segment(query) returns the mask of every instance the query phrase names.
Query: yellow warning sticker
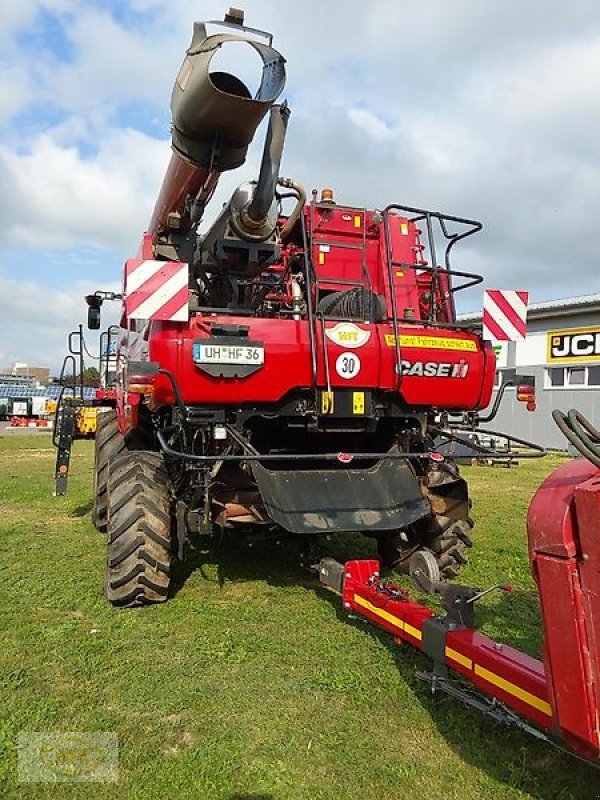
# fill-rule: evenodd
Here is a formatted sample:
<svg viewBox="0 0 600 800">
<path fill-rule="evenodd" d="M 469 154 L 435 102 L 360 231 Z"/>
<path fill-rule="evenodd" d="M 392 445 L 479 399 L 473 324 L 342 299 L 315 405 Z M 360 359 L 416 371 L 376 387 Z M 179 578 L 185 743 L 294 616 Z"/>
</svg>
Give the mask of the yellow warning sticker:
<svg viewBox="0 0 600 800">
<path fill-rule="evenodd" d="M 334 413 L 334 393 L 329 391 L 323 391 L 321 397 L 321 414 L 325 415 Z"/>
<path fill-rule="evenodd" d="M 354 218 L 354 227 L 356 228 L 360 228 L 361 226 L 361 218 L 359 215 L 355 215 Z"/>
<path fill-rule="evenodd" d="M 407 222 L 401 222 L 400 225 L 401 234 L 405 236 L 408 235 L 409 230 L 409 226 Z"/>
<path fill-rule="evenodd" d="M 323 265 L 325 262 L 325 253 L 323 252 L 319 252 L 319 256 L 318 260 L 320 265 Z"/>
<path fill-rule="evenodd" d="M 365 393 L 361 391 L 362 392 L 353 392 L 353 414 L 358 415 L 364 415 L 365 411 Z"/>
<path fill-rule="evenodd" d="M 477 343 L 471 340 L 445 337 L 401 334 L 399 338 L 400 347 L 413 348 L 438 349 L 460 351 L 477 352 Z M 394 347 L 396 343 L 395 335 L 391 334 L 386 334 L 384 338 L 387 346 Z"/>
</svg>

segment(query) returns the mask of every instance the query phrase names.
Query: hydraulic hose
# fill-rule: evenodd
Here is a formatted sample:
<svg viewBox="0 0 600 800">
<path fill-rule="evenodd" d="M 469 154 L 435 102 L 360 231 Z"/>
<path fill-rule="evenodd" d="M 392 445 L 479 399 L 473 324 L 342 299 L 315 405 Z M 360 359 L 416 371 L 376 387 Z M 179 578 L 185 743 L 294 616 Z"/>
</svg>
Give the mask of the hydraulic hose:
<svg viewBox="0 0 600 800">
<path fill-rule="evenodd" d="M 280 233 L 280 237 L 282 242 L 286 241 L 300 216 L 306 202 L 306 191 L 302 185 L 289 178 L 280 178 L 278 181 L 279 185 L 290 189 L 297 194 L 297 202 Z"/>
<path fill-rule="evenodd" d="M 600 433 L 579 411 L 572 409 L 566 414 L 556 408 L 552 413 L 552 417 L 561 431 L 578 452 L 590 461 L 596 467 L 600 468 Z"/>
</svg>

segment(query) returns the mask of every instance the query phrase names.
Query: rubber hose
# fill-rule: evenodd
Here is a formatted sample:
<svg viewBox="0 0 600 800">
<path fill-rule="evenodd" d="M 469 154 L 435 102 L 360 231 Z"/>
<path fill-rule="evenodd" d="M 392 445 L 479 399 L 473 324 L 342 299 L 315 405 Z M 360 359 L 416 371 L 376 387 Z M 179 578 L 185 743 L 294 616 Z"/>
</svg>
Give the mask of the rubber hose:
<svg viewBox="0 0 600 800">
<path fill-rule="evenodd" d="M 561 431 L 578 452 L 586 458 L 595 466 L 600 468 L 600 450 L 594 446 L 590 449 L 572 428 L 568 417 L 564 414 L 559 409 L 555 409 L 552 413 L 552 417 Z M 586 419 L 586 423 L 591 426 Z"/>
<path fill-rule="evenodd" d="M 385 315 L 385 301 L 381 296 L 364 288 L 357 287 L 346 291 L 336 292 L 323 298 L 319 304 L 319 313 L 355 319 L 362 319 L 372 322 L 381 322 Z"/>
<path fill-rule="evenodd" d="M 597 450 L 597 446 L 600 445 L 600 433 L 577 409 L 572 409 L 567 413 L 567 418 L 571 427 L 579 436 L 589 448 L 600 453 L 600 449 Z"/>
</svg>

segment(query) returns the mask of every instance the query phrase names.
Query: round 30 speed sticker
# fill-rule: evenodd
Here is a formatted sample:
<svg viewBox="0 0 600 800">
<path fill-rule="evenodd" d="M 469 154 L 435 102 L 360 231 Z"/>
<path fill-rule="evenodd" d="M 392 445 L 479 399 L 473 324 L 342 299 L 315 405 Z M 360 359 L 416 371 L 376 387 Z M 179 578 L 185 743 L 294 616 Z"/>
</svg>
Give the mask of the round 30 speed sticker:
<svg viewBox="0 0 600 800">
<path fill-rule="evenodd" d="M 342 378 L 348 380 L 354 378 L 359 374 L 361 367 L 361 362 L 359 356 L 353 352 L 344 352 L 338 356 L 335 364 L 335 368 L 338 375 Z"/>
</svg>

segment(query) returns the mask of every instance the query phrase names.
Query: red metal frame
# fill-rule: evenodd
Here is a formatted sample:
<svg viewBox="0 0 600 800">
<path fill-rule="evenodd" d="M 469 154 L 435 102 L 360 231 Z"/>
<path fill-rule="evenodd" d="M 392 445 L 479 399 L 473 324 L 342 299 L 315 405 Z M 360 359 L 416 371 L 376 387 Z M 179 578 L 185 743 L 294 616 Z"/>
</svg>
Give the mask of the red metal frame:
<svg viewBox="0 0 600 800">
<path fill-rule="evenodd" d="M 529 549 L 533 575 L 538 586 L 541 612 L 545 635 L 544 658 L 555 716 L 555 727 L 570 747 L 587 757 L 597 758 L 600 751 L 599 691 L 600 687 L 600 542 L 598 537 L 600 514 L 600 471 L 584 459 L 566 463 L 547 478 L 533 497 L 528 512 Z"/>
<path fill-rule="evenodd" d="M 448 630 L 445 646 L 445 664 L 471 682 L 476 688 L 497 699 L 520 715 L 546 730 L 553 729 L 552 714 L 543 663 L 508 646 L 499 644 L 471 629 L 462 628 L 457 630 Z M 419 603 L 406 599 L 396 599 L 378 585 L 379 565 L 378 561 L 352 561 L 346 563 L 343 596 L 344 608 L 366 618 L 394 635 L 395 641 L 408 643 L 417 649 L 422 650 L 424 621 L 434 616 L 434 612 Z"/>
</svg>

